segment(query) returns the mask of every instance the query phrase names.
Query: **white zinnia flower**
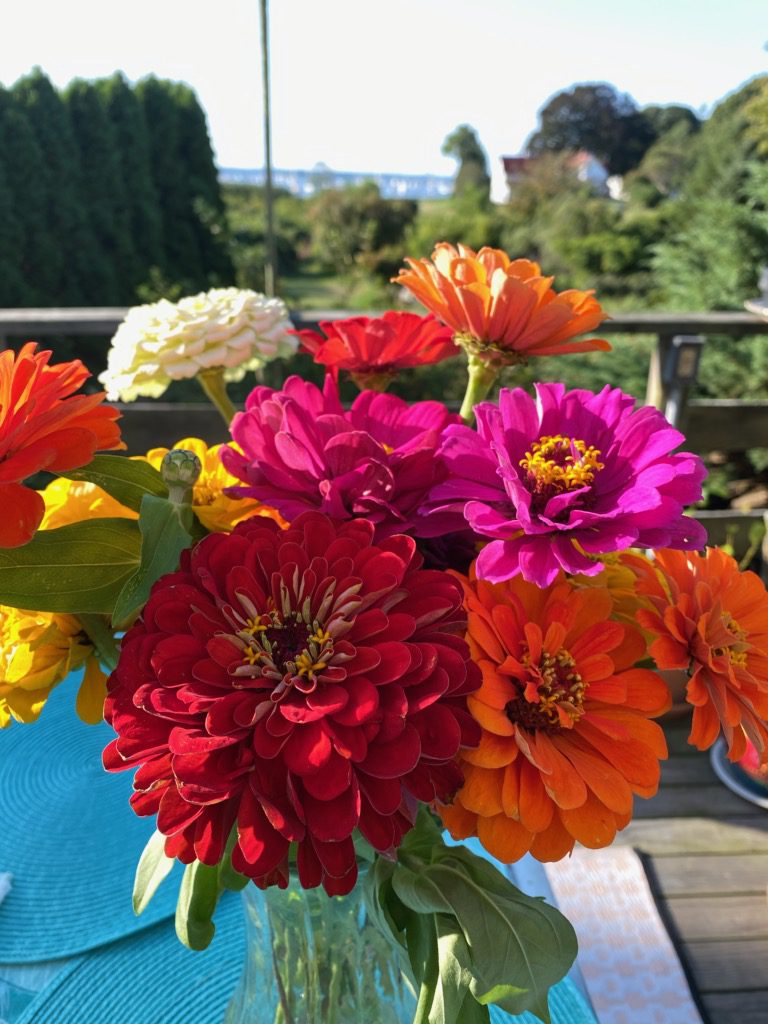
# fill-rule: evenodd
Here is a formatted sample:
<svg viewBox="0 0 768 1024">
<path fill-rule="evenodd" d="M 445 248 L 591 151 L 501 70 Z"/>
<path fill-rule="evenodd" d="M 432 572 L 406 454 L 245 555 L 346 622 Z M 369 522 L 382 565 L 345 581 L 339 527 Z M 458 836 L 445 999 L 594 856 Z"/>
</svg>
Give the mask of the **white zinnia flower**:
<svg viewBox="0 0 768 1024">
<path fill-rule="evenodd" d="M 247 371 L 257 369 L 275 357 L 291 355 L 297 349 L 298 339 L 287 332 L 293 328 L 283 301 L 249 290 L 232 287 L 215 289 L 184 298 L 175 303 L 165 300 L 131 308 L 113 338 L 106 370 L 98 377 L 107 390 L 107 399 L 131 401 L 140 396 L 156 398 L 162 395 L 172 380 L 192 378 L 201 370 L 224 366 L 226 381 L 241 380 Z"/>
</svg>

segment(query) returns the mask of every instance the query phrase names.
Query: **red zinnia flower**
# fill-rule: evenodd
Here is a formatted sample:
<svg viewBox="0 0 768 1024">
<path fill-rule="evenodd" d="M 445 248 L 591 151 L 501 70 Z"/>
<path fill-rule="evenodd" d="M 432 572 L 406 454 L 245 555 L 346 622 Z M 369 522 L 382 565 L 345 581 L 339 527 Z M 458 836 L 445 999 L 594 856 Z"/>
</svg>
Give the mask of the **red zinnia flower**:
<svg viewBox="0 0 768 1024">
<path fill-rule="evenodd" d="M 72 395 L 91 374 L 79 360 L 48 366 L 51 351 L 36 351 L 36 343 L 28 342 L 17 354 L 10 350 L 0 352 L 0 505 L 4 510 L 0 520 L 0 547 L 16 547 L 29 541 L 39 525 L 45 510 L 43 499 L 36 491 L 21 485 L 21 481 L 41 470 L 60 472 L 79 467 L 89 462 L 97 450 L 124 448 L 116 422 L 118 411 L 102 404 L 104 394 Z"/>
<path fill-rule="evenodd" d="M 340 370 L 346 370 L 361 389 L 384 390 L 399 371 L 404 368 L 437 363 L 459 353 L 453 341 L 453 330 L 439 323 L 434 316 L 421 316 L 408 312 L 389 311 L 377 318 L 359 317 L 319 323 L 327 338 L 310 329 L 296 332 L 301 339 L 303 350 L 312 355 L 316 363 L 326 366 L 336 380 Z"/>
<path fill-rule="evenodd" d="M 445 572 L 421 570 L 413 539 L 400 535 L 372 544 L 373 525 L 360 519 L 338 525 L 318 512 L 303 513 L 285 532 L 261 517 L 241 523 L 232 534 L 212 534 L 183 556 L 182 570 L 162 578 L 155 586 L 142 616 L 125 637 L 118 666 L 110 680 L 105 715 L 119 736 L 104 752 L 109 771 L 138 766 L 132 805 L 139 815 L 157 814 L 157 826 L 167 837 L 166 854 L 216 865 L 235 825 L 234 868 L 262 885 L 287 882 L 289 846 L 296 841 L 298 876 L 305 888 L 322 884 L 330 895 L 349 892 L 358 875 L 352 836 L 355 827 L 379 851 L 393 850 L 412 825 L 417 801 L 449 800 L 462 781 L 455 759 L 460 746 L 477 742 L 480 732 L 466 710 L 466 697 L 480 682 L 463 636 L 466 625 L 458 584 Z"/>
</svg>

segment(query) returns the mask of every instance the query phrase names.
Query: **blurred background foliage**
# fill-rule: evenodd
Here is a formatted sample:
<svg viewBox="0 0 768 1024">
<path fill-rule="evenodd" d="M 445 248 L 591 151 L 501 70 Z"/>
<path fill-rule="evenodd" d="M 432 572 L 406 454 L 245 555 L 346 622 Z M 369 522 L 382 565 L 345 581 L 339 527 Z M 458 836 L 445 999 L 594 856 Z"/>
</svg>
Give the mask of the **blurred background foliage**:
<svg viewBox="0 0 768 1024">
<path fill-rule="evenodd" d="M 408 296 L 390 283 L 405 255 L 428 258 L 436 241 L 505 248 L 510 254 L 538 260 L 557 288 L 593 288 L 609 311 L 738 309 L 757 292 L 761 268 L 768 264 L 768 76 L 759 76 L 730 94 L 704 119 L 681 105 L 640 107 L 608 83 L 583 83 L 562 91 L 545 104 L 504 203 L 491 202 L 488 157 L 472 125 L 460 125 L 446 137 L 442 151 L 457 161 L 452 197 L 418 202 L 383 198 L 374 182 L 336 191 L 318 174 L 317 189 L 309 199 L 278 191 L 275 202 L 279 292 L 290 308 L 369 311 L 408 306 Z M 264 192 L 259 187 L 219 184 L 203 111 L 190 87 L 151 76 L 132 86 L 120 73 L 100 81 L 77 81 L 58 92 L 37 68 L 9 89 L 0 89 L 0 305 L 7 307 L 129 305 L 231 284 L 264 289 Z M 516 373 L 515 381 L 563 378 L 571 385 L 595 388 L 609 382 L 642 396 L 652 337 L 611 337 L 615 352 L 541 361 Z M 768 398 L 768 344 L 759 337 L 736 340 L 713 338 L 706 348 L 697 393 L 703 397 Z M 459 400 L 464 385 L 460 360 L 404 375 L 395 388 L 409 399 L 426 394 Z M 103 340 L 80 339 L 56 345 L 59 356 L 81 355 L 97 373 L 105 356 Z M 597 184 L 578 173 L 578 153 L 598 158 L 611 177 Z M 311 373 L 306 358 L 268 369 L 268 380 L 296 368 Z M 189 386 L 173 390 L 170 397 L 199 397 Z"/>
</svg>

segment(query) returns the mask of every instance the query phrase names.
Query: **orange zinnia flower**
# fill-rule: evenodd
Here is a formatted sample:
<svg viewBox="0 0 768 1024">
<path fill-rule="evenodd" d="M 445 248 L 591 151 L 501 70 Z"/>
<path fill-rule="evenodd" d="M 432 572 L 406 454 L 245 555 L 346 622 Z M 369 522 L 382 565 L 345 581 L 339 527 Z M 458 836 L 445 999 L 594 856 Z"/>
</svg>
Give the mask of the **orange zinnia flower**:
<svg viewBox="0 0 768 1024">
<path fill-rule="evenodd" d="M 662 730 L 649 720 L 669 708 L 669 690 L 654 672 L 633 667 L 647 650 L 639 631 L 612 620 L 613 598 L 607 588 L 577 589 L 563 576 L 542 589 L 517 577 L 499 584 L 463 579 L 470 651 L 484 674 L 482 687 L 467 699 L 470 712 L 483 728 L 479 748 L 459 752 L 465 781 L 453 804 L 438 809 L 455 839 L 477 835 L 486 850 L 504 862 L 513 862 L 529 851 L 542 862 L 560 859 L 578 842 L 593 849 L 608 845 L 631 818 L 633 795 L 654 796 L 659 782 L 659 760 L 668 754 Z"/>
<path fill-rule="evenodd" d="M 73 394 L 91 374 L 79 360 L 48 366 L 51 351 L 37 351 L 37 344 L 29 341 L 17 354 L 10 350 L 0 352 L 0 506 L 4 510 L 0 520 L 0 547 L 16 547 L 29 541 L 39 525 L 45 510 L 43 499 L 37 492 L 20 484 L 24 479 L 41 470 L 60 472 L 79 467 L 89 462 L 97 450 L 124 448 L 116 422 L 118 411 L 102 404 L 104 394 L 78 395 Z"/>
<path fill-rule="evenodd" d="M 439 242 L 432 255 L 432 261 L 405 259 L 410 269 L 403 269 L 393 281 L 408 288 L 423 305 L 456 332 L 456 340 L 470 352 L 498 365 L 531 357 L 610 349 L 609 343 L 599 339 L 572 341 L 575 336 L 594 329 L 607 317 L 591 291 L 568 290 L 558 294 L 551 288 L 553 277 L 543 277 L 538 263 L 523 259 L 512 260 L 504 251 L 485 247 L 477 253 L 465 246 Z"/>
<path fill-rule="evenodd" d="M 686 697 L 694 709 L 689 742 L 702 751 L 713 744 L 722 728 L 728 747 L 728 757 L 735 762 L 745 754 L 748 739 L 754 744 L 762 762 L 768 762 L 768 593 L 756 574 L 740 571 L 734 559 L 718 548 L 708 548 L 704 555 L 687 551 L 660 550 L 639 583 L 639 590 L 650 597 L 655 610 L 638 612 L 638 622 L 656 637 L 649 647 L 659 669 L 685 669 L 689 674 Z"/>
</svg>

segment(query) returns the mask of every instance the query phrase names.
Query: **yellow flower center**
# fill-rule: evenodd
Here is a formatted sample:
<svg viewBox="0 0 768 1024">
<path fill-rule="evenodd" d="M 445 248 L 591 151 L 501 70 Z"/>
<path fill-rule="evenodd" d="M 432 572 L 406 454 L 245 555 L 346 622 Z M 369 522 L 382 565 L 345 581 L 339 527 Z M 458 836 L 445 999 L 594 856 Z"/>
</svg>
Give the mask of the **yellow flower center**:
<svg viewBox="0 0 768 1024">
<path fill-rule="evenodd" d="M 193 488 L 193 504 L 198 507 L 212 505 L 221 492 L 214 489 L 204 482 L 198 481 Z"/>
<path fill-rule="evenodd" d="M 316 688 L 319 674 L 327 668 L 334 651 L 332 634 L 315 622 L 310 623 L 299 613 L 290 611 L 283 615 L 274 609 L 262 615 L 247 618 L 245 627 L 237 634 L 245 644 L 242 656 L 243 664 L 247 666 L 261 665 L 263 676 L 276 682 L 280 680 L 273 693 L 273 700 L 279 700 L 290 684 L 285 680 L 289 680 L 304 692 L 311 692 Z"/>
<path fill-rule="evenodd" d="M 734 638 L 735 642 L 731 645 L 714 649 L 712 653 L 718 656 L 726 656 L 731 663 L 745 669 L 747 665 L 747 653 L 749 646 L 747 634 L 730 614 L 726 612 L 723 619 L 723 624 L 727 630 Z"/>
<path fill-rule="evenodd" d="M 595 474 L 604 468 L 604 464 L 598 461 L 601 452 L 593 446 L 587 446 L 584 441 L 561 435 L 545 436 L 532 444 L 531 449 L 519 463 L 527 475 L 527 482 L 532 491 L 551 497 L 555 494 L 588 486 L 593 482 Z"/>
<path fill-rule="evenodd" d="M 548 732 L 558 732 L 565 728 L 571 728 L 583 715 L 587 685 L 576 670 L 576 662 L 566 649 L 562 648 L 554 654 L 544 650 L 537 665 L 532 662 L 529 654 L 525 654 L 521 660 L 527 671 L 527 679 L 520 681 L 521 691 L 518 697 L 506 704 L 506 713 L 510 720 L 523 728 Z"/>
</svg>

